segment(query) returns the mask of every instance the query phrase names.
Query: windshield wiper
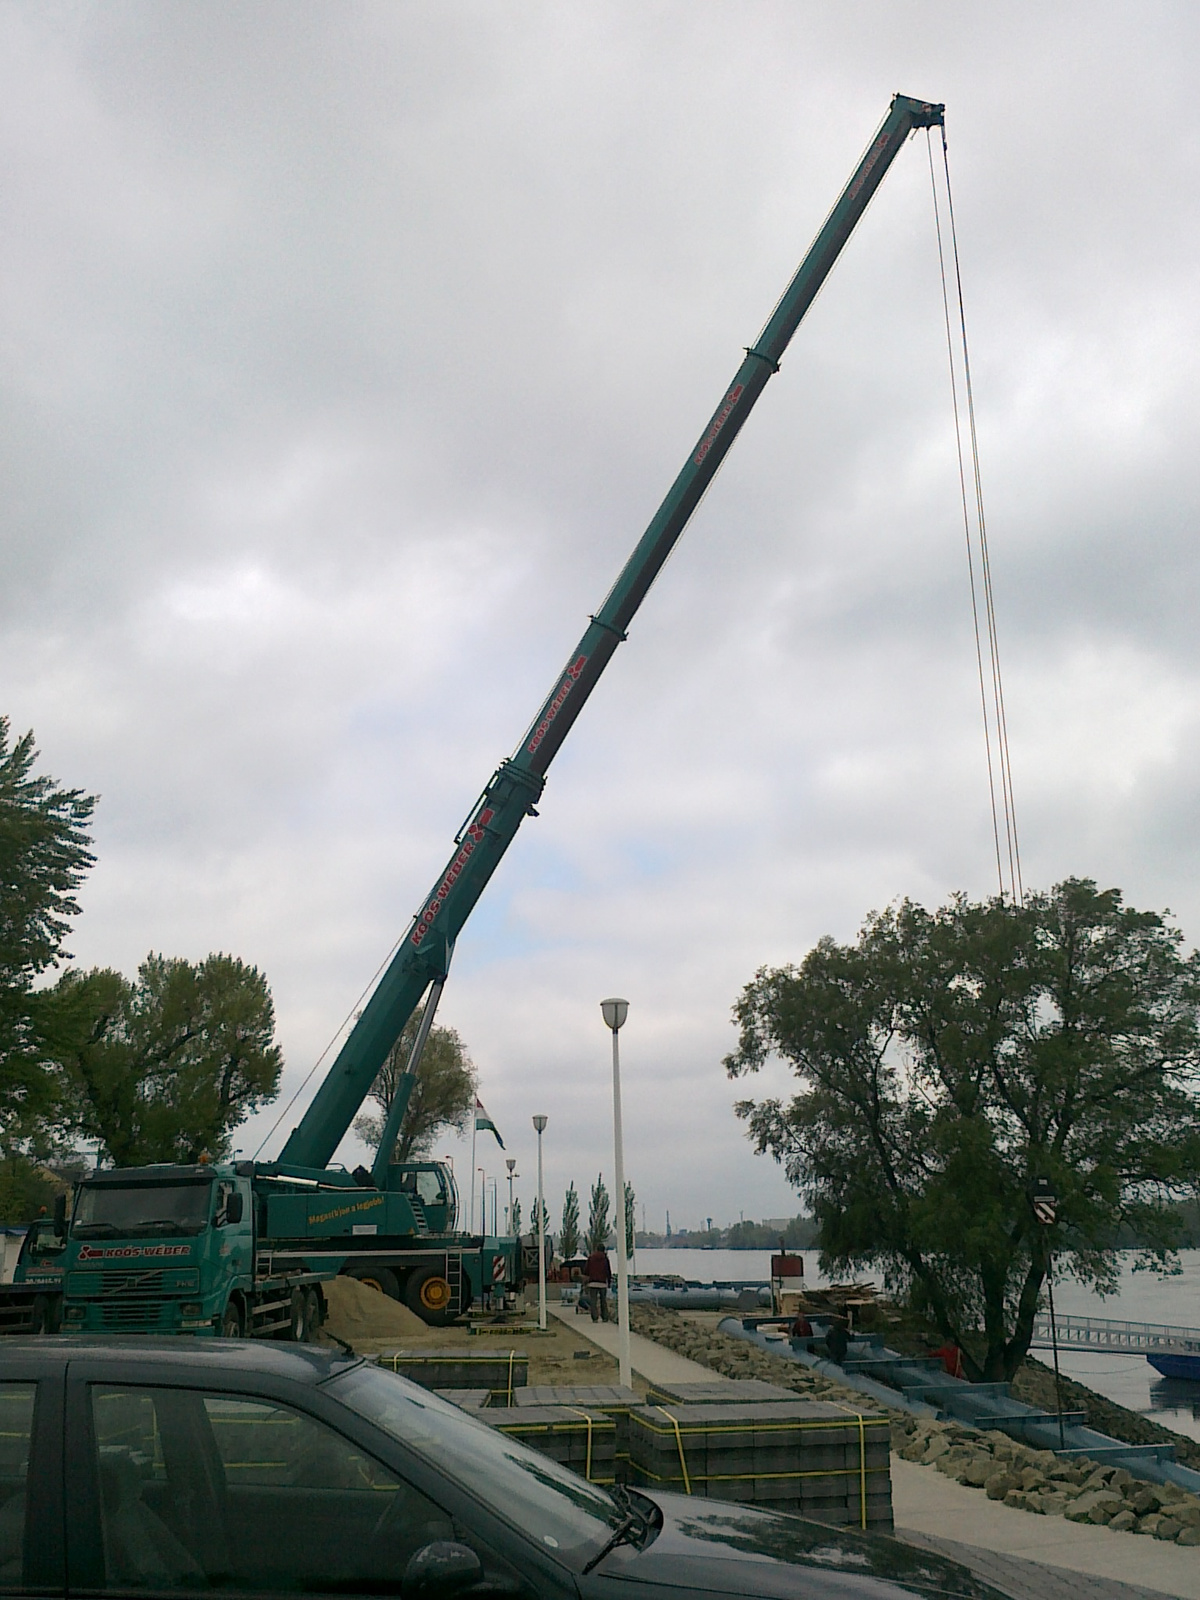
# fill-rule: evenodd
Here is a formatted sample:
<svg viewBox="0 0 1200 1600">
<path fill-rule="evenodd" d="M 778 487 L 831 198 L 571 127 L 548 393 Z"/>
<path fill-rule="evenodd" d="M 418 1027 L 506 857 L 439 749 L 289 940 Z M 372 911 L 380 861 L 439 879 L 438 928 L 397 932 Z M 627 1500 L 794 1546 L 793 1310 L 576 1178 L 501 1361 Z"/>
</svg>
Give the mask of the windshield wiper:
<svg viewBox="0 0 1200 1600">
<path fill-rule="evenodd" d="M 118 1235 L 121 1231 L 117 1224 L 109 1222 L 76 1223 L 72 1231 L 76 1237 L 113 1237 Z"/>
<path fill-rule="evenodd" d="M 636 1505 L 623 1485 L 609 1486 L 609 1493 L 624 1514 L 621 1521 L 601 1548 L 583 1568 L 583 1574 L 587 1575 L 619 1544 L 630 1541 L 630 1535 L 640 1538 L 649 1532 L 652 1525 L 651 1516 Z"/>
<path fill-rule="evenodd" d="M 201 1224 L 185 1224 L 173 1219 L 147 1219 L 131 1225 L 129 1233 L 145 1233 L 159 1230 L 166 1231 L 179 1235 L 188 1235 Z"/>
</svg>

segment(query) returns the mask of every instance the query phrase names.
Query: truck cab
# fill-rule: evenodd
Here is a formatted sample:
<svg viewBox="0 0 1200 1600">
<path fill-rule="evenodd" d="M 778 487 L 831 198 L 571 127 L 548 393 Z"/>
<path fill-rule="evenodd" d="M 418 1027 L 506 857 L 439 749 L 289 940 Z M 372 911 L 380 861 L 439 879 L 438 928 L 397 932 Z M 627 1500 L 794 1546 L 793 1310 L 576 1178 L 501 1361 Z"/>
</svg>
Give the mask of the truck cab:
<svg viewBox="0 0 1200 1600">
<path fill-rule="evenodd" d="M 227 1305 L 250 1290 L 255 1272 L 253 1220 L 249 1180 L 227 1165 L 202 1163 L 191 1166 L 154 1166 L 94 1171 L 79 1184 L 64 1251 L 65 1285 L 63 1324 L 65 1331 L 195 1333 L 220 1331 Z"/>
</svg>

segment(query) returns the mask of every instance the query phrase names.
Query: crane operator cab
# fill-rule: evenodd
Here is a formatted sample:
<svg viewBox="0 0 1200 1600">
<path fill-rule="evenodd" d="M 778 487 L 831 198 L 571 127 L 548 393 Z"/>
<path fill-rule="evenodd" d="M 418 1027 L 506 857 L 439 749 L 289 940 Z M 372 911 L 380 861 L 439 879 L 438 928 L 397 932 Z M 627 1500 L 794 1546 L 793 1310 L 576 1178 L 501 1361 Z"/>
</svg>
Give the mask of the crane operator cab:
<svg viewBox="0 0 1200 1600">
<path fill-rule="evenodd" d="M 452 1233 L 456 1227 L 458 1212 L 458 1195 L 452 1172 L 446 1165 L 437 1162 L 393 1163 L 388 1169 L 387 1188 L 389 1192 L 403 1194 L 412 1207 L 414 1214 L 425 1223 L 430 1234 Z"/>
</svg>

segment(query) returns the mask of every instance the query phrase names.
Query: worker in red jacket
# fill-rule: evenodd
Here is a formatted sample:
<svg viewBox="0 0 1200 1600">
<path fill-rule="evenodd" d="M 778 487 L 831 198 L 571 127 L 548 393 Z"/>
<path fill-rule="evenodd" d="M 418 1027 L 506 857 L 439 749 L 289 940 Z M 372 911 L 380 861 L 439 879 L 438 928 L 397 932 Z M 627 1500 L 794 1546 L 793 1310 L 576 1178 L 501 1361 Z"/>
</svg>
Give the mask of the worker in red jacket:
<svg viewBox="0 0 1200 1600">
<path fill-rule="evenodd" d="M 608 1294 L 612 1279 L 611 1265 L 606 1250 L 598 1249 L 591 1252 L 587 1260 L 584 1273 L 591 1319 L 609 1321 L 608 1306 Z"/>
</svg>

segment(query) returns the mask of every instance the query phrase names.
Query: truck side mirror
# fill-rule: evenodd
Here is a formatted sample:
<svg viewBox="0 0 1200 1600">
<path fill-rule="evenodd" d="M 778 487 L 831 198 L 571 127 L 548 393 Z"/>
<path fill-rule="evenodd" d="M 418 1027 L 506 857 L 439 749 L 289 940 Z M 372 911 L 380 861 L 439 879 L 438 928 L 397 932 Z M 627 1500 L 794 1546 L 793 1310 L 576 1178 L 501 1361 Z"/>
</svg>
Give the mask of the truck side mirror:
<svg viewBox="0 0 1200 1600">
<path fill-rule="evenodd" d="M 242 1220 L 243 1212 L 243 1195 L 239 1192 L 233 1192 L 228 1197 L 226 1204 L 226 1223 L 231 1224 L 237 1224 Z"/>
</svg>

